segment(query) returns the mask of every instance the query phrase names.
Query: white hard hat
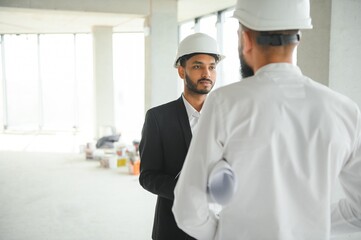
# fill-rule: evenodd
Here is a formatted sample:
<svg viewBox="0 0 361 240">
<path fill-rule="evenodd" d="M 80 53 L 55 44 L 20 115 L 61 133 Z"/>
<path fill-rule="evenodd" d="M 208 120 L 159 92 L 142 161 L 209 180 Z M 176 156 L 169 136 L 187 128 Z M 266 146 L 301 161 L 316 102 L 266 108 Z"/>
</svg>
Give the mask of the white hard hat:
<svg viewBox="0 0 361 240">
<path fill-rule="evenodd" d="M 215 39 L 206 34 L 202 33 L 196 33 L 188 36 L 180 42 L 176 56 L 174 64 L 174 68 L 179 66 L 179 60 L 181 57 L 189 54 L 198 53 L 213 54 L 218 56 L 218 62 L 222 60 L 225 56 L 221 54 L 218 50 L 217 43 Z"/>
<path fill-rule="evenodd" d="M 258 31 L 267 31 L 288 30 L 307 29 L 311 29 L 312 27 L 310 15 L 310 5 L 309 0 L 238 0 L 237 3 L 236 9 L 233 16 L 238 19 L 241 24 L 250 29 Z"/>
</svg>

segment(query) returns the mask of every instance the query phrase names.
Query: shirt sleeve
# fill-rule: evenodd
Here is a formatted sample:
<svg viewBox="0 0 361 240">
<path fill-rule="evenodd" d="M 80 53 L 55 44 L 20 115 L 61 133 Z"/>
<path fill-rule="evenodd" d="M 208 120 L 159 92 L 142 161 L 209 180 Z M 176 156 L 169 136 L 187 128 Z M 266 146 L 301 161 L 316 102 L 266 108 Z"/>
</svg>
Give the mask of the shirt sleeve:
<svg viewBox="0 0 361 240">
<path fill-rule="evenodd" d="M 199 240 L 206 239 L 214 239 L 217 230 L 218 220 L 215 214 L 209 207 L 207 192 L 207 183 L 209 171 L 213 167 L 214 163 L 222 159 L 222 152 L 223 146 L 220 126 L 222 115 L 221 110 L 217 104 L 215 96 L 211 93 L 208 97 L 203 107 L 201 116 L 198 123 L 198 130 L 194 135 L 184 164 L 174 192 L 175 196 L 175 200 L 172 208 L 178 226 L 185 232 Z"/>
<path fill-rule="evenodd" d="M 358 112 L 358 126 L 356 131 L 356 135 L 354 149 L 351 156 L 345 164 L 339 175 L 341 185 L 345 193 L 346 198 L 342 199 L 337 203 L 333 204 L 331 210 L 331 235 L 336 236 L 344 234 L 348 234 L 357 232 L 361 232 L 361 125 L 360 112 Z"/>
</svg>

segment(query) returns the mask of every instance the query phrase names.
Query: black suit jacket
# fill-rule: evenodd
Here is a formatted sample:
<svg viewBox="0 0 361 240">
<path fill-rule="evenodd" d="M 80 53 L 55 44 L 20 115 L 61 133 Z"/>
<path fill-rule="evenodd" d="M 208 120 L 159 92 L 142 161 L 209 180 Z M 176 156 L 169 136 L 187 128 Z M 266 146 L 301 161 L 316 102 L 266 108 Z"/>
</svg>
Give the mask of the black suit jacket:
<svg viewBox="0 0 361 240">
<path fill-rule="evenodd" d="M 152 237 L 153 239 L 162 240 L 193 239 L 177 227 L 172 211 L 174 196 L 173 192 L 176 184 L 176 176 L 181 170 L 188 150 L 192 135 L 187 113 L 182 97 L 179 99 L 151 109 L 147 111 L 142 132 L 142 136 L 139 147 L 141 160 L 139 181 L 142 187 L 154 194 L 158 195 L 157 200 L 154 219 Z"/>
</svg>

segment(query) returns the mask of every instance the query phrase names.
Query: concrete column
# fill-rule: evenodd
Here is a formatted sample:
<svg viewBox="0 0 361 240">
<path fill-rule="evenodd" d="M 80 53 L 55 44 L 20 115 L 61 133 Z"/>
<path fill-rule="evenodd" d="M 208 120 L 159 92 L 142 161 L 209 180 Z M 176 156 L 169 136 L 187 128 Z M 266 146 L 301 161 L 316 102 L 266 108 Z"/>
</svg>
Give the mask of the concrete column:
<svg viewBox="0 0 361 240">
<path fill-rule="evenodd" d="M 331 39 L 330 74 L 330 87 L 335 90 L 351 98 L 361 107 L 361 46 L 360 42 L 361 36 L 361 26 L 360 28 L 361 20 L 361 1 L 357 0 L 332 0 Z"/>
<path fill-rule="evenodd" d="M 95 123 L 94 136 L 98 138 L 101 130 L 103 128 L 106 126 L 115 126 L 114 92 L 113 69 L 113 63 L 112 32 L 112 27 L 106 26 L 96 26 L 92 28 L 93 42 L 93 54 L 94 84 L 94 95 L 95 117 L 94 115 Z"/>
<path fill-rule="evenodd" d="M 5 129 L 5 124 L 8 124 L 5 118 L 5 110 L 7 107 L 6 100 L 4 99 L 5 87 L 6 89 L 5 82 L 5 77 L 6 79 L 5 72 L 5 59 L 4 54 L 5 56 L 4 45 L 4 37 L 2 34 L 0 37 L 0 49 L 2 54 L 1 54 L 0 58 L 2 58 L 1 61 L 1 69 L 2 69 L 0 77 L 1 81 L 0 82 L 0 103 L 1 101 L 0 110 L 0 133 L 2 133 Z"/>
<path fill-rule="evenodd" d="M 316 81 L 328 86 L 329 82 L 329 66 L 330 34 L 331 12 L 331 1 L 327 0 L 311 0 L 310 4 L 313 29 L 309 30 L 302 30 L 301 42 L 298 48 L 297 55 L 297 62 L 304 74 Z"/>
<path fill-rule="evenodd" d="M 145 24 L 145 111 L 152 107 L 162 104 L 175 99 L 178 97 L 178 79 L 177 71 L 173 66 L 175 56 L 178 44 L 177 2 L 178 0 L 151 0 L 150 8 L 150 12 Z"/>
</svg>

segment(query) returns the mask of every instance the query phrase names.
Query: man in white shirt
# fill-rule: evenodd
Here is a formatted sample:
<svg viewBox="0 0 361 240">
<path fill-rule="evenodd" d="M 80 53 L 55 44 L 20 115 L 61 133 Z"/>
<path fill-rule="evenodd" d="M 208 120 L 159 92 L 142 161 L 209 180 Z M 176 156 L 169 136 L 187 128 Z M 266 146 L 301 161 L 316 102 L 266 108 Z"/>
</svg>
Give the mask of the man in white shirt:
<svg viewBox="0 0 361 240">
<path fill-rule="evenodd" d="M 300 38 L 299 29 L 312 29 L 308 0 L 238 0 L 234 15 L 239 21 L 239 52 L 244 80 L 215 90 L 209 95 L 202 111 L 197 132 L 193 138 L 175 190 L 175 198 L 173 212 L 178 226 L 196 239 L 247 240 L 329 240 L 331 236 L 361 231 L 361 117 L 359 107 L 348 98 L 339 94 L 303 75 L 300 69 L 293 63 L 292 56 Z M 219 215 L 215 215 L 209 208 L 209 176 L 214 166 L 223 160 L 227 161 L 234 174 L 237 188 L 229 202 L 225 205 Z M 343 187 L 346 197 L 331 206 L 332 191 L 338 179 Z"/>
</svg>

